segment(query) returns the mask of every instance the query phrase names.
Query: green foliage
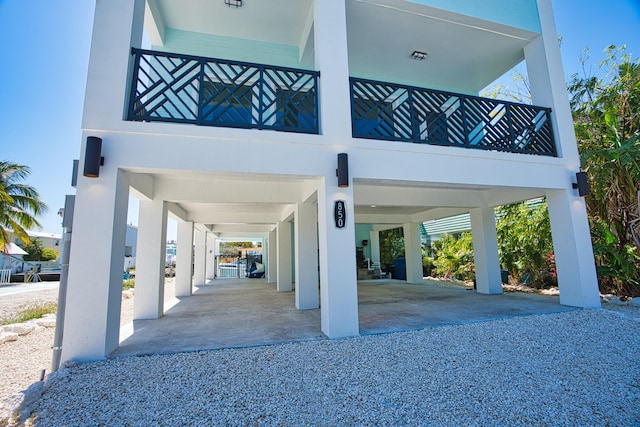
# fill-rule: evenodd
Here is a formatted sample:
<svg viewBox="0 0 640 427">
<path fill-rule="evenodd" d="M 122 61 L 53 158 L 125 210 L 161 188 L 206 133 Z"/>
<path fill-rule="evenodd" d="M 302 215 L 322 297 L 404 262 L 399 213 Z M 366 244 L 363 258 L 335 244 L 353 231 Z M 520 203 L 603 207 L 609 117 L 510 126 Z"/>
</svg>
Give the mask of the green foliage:
<svg viewBox="0 0 640 427">
<path fill-rule="evenodd" d="M 640 268 L 637 245 L 633 239 L 631 228 L 639 217 L 638 204 L 640 176 L 640 63 L 625 52 L 625 47 L 611 46 L 607 49 L 605 59 L 599 63 L 597 74 L 583 71 L 582 75 L 573 75 L 569 86 L 575 129 L 582 160 L 582 168 L 587 174 L 592 192 L 586 199 L 600 284 L 603 291 L 613 291 L 623 294 L 640 294 Z M 588 53 L 581 60 L 585 71 Z"/>
<path fill-rule="evenodd" d="M 435 268 L 434 264 L 434 260 L 431 256 L 424 255 L 422 259 L 422 263 L 423 277 L 429 276 L 432 274 L 432 270 Z"/>
<path fill-rule="evenodd" d="M 382 265 L 392 265 L 395 259 L 398 258 L 404 257 L 405 253 L 403 229 L 401 228 L 393 228 L 395 229 L 384 230 L 380 232 L 380 259 Z"/>
<path fill-rule="evenodd" d="M 59 255 L 58 252 L 53 249 L 49 248 L 44 248 L 41 240 L 37 239 L 32 239 L 30 243 L 26 245 L 23 245 L 23 249 L 28 253 L 22 258 L 26 261 L 53 261 L 57 259 Z"/>
<path fill-rule="evenodd" d="M 453 278 L 465 281 L 473 280 L 475 278 L 473 246 L 471 233 L 463 233 L 458 237 L 448 234 L 443 235 L 440 240 L 433 242 L 432 246 L 435 254 L 433 261 L 436 275 L 440 277 L 449 278 Z"/>
<path fill-rule="evenodd" d="M 482 91 L 480 95 L 484 97 L 499 99 L 515 102 L 528 104 L 532 104 L 532 99 L 529 82 L 527 77 L 522 70 L 523 64 L 521 64 L 511 70 L 510 73 L 512 79 L 510 84 L 500 83 L 492 87 Z"/>
<path fill-rule="evenodd" d="M 50 248 L 44 248 L 42 252 L 42 261 L 53 261 L 57 260 L 59 256 L 59 252 L 54 249 Z"/>
<path fill-rule="evenodd" d="M 254 247 L 253 242 L 221 242 L 220 249 L 220 255 L 228 257 L 235 257 L 239 255 L 241 248 L 250 248 Z"/>
<path fill-rule="evenodd" d="M 500 220 L 496 224 L 501 265 L 519 282 L 525 277 L 531 280 L 531 284 L 537 287 L 555 284 L 555 266 L 553 260 L 553 248 L 551 230 L 546 201 L 536 204 L 523 202 L 505 206 L 498 209 Z"/>
<path fill-rule="evenodd" d="M 10 242 L 8 230 L 12 230 L 20 240 L 26 244 L 31 241 L 25 230 L 40 227 L 36 217 L 47 212 L 48 208 L 40 199 L 37 191 L 32 187 L 22 183 L 30 173 L 30 168 L 7 161 L 0 161 L 0 251 L 5 250 L 5 245 Z"/>
<path fill-rule="evenodd" d="M 56 313 L 57 309 L 57 302 L 49 302 L 47 303 L 36 303 L 25 308 L 24 308 L 15 315 L 7 319 L 3 319 L 0 325 L 4 325 L 16 323 L 22 323 L 31 320 L 40 318 L 46 314 Z"/>
<path fill-rule="evenodd" d="M 123 290 L 133 289 L 135 286 L 135 278 L 128 278 L 130 279 L 125 279 L 123 280 L 123 284 L 122 286 Z"/>
</svg>

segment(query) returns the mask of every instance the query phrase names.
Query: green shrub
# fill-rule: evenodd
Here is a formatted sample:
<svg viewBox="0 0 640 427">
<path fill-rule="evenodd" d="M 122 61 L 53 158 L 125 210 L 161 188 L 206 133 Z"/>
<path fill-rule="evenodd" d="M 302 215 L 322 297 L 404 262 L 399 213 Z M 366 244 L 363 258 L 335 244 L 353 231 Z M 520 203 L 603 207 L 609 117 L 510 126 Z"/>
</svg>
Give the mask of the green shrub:
<svg viewBox="0 0 640 427">
<path fill-rule="evenodd" d="M 472 238 L 470 233 L 463 233 L 458 237 L 448 234 L 444 234 L 441 239 L 433 243 L 434 255 L 433 265 L 435 266 L 435 272 L 437 276 L 447 278 L 454 278 L 459 280 L 468 281 L 475 279 L 474 264 L 474 258 Z"/>
<path fill-rule="evenodd" d="M 433 258 L 428 256 L 423 256 L 422 261 L 423 276 L 425 277 L 431 275 L 434 268 Z"/>
<path fill-rule="evenodd" d="M 501 218 L 497 223 L 497 233 L 501 265 L 518 282 L 525 281 L 538 288 L 556 284 L 555 267 L 551 230 L 546 200 L 539 203 L 531 203 L 523 202 L 500 207 L 498 212 Z"/>
<path fill-rule="evenodd" d="M 135 285 L 135 278 L 131 278 L 129 279 L 125 279 L 123 280 L 123 284 L 122 286 L 123 290 L 133 289 Z"/>
</svg>

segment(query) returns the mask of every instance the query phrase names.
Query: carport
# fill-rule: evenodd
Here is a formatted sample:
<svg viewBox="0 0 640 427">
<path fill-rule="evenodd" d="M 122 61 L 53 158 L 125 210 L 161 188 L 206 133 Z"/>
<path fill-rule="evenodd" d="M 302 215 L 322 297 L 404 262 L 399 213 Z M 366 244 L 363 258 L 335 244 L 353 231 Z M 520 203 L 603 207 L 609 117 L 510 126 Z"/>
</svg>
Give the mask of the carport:
<svg viewBox="0 0 640 427">
<path fill-rule="evenodd" d="M 300 310 L 295 309 L 293 292 L 277 292 L 274 285 L 267 283 L 266 279 L 218 279 L 199 287 L 190 298 L 181 298 L 157 320 L 135 320 L 132 325 L 123 325 L 122 337 L 130 333 L 110 356 L 141 355 L 265 345 L 297 341 L 327 339 L 320 329 L 320 309 Z M 462 287 L 425 280 L 423 284 L 409 284 L 395 279 L 358 282 L 359 322 L 361 334 L 387 333 L 527 315 L 566 311 L 576 309 L 560 305 L 558 297 L 524 294 L 483 295 Z"/>
<path fill-rule="evenodd" d="M 493 206 L 551 194 L 543 188 L 533 188 L 354 178 L 352 188 L 345 192 L 348 227 L 341 230 L 332 224 L 333 205 L 322 196 L 326 183 L 318 177 L 246 174 L 241 175 L 194 172 L 187 175 L 168 171 L 138 170 L 129 172 L 130 193 L 140 200 L 139 244 L 133 334 L 121 331 L 119 343 L 109 354 L 143 354 L 268 344 L 309 339 L 336 338 L 361 334 L 383 333 L 567 309 L 559 304 L 580 305 L 557 298 L 501 294 Z M 423 281 L 419 223 L 465 212 L 471 213 L 474 242 L 477 290 L 460 289 Z M 369 237 L 372 246 L 379 245 L 378 231 L 402 226 L 405 238 L 407 280 L 358 281 L 356 289 L 356 245 Z M 262 280 L 223 280 L 214 277 L 216 242 L 233 238 L 262 240 L 266 277 Z M 158 263 L 164 250 L 167 215 L 178 223 L 175 292 L 179 302 L 167 310 L 163 304 L 163 268 Z M 356 234 L 355 225 L 366 224 L 371 228 L 364 237 Z M 549 203 L 552 222 L 561 223 L 563 217 L 554 215 Z M 580 286 L 578 281 L 565 284 L 560 289 Z"/>
</svg>

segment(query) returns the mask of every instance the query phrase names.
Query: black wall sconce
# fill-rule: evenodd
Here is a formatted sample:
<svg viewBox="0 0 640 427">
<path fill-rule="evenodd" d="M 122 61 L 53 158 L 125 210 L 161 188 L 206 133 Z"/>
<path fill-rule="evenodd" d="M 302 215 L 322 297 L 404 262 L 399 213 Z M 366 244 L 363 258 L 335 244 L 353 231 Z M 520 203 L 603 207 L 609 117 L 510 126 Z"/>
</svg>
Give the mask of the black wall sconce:
<svg viewBox="0 0 640 427">
<path fill-rule="evenodd" d="M 580 197 L 589 196 L 590 192 L 589 185 L 587 180 L 587 176 L 585 172 L 576 172 L 576 182 L 572 185 L 574 189 L 577 189 Z"/>
<path fill-rule="evenodd" d="M 102 138 L 90 136 L 87 139 L 85 151 L 84 167 L 83 176 L 88 177 L 95 178 L 99 177 L 99 167 L 104 165 L 104 159 L 101 155 Z"/>
<path fill-rule="evenodd" d="M 242 6 L 242 0 L 225 0 L 225 4 L 230 7 L 235 7 L 237 8 Z"/>
<path fill-rule="evenodd" d="M 346 188 L 349 184 L 348 163 L 348 157 L 347 153 L 338 153 L 338 167 L 336 170 L 336 175 L 338 178 L 338 187 L 342 188 Z"/>
</svg>

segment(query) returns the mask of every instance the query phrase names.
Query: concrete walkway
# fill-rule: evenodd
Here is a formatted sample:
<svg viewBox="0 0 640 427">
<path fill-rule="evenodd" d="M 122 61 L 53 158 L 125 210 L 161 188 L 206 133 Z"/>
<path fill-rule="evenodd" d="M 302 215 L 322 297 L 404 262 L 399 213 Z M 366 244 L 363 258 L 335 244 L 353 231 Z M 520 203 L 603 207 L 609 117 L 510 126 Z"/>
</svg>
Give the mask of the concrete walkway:
<svg viewBox="0 0 640 427">
<path fill-rule="evenodd" d="M 58 281 L 42 281 L 40 282 L 30 283 L 16 282 L 8 284 L 4 284 L 0 285 L 0 297 L 30 292 L 35 292 L 53 289 L 58 289 L 60 282 Z"/>
<path fill-rule="evenodd" d="M 320 328 L 320 310 L 296 310 L 293 292 L 276 292 L 274 284 L 269 284 L 263 279 L 219 279 L 197 289 L 193 296 L 179 299 L 178 303 L 166 310 L 164 316 L 157 320 L 137 320 L 133 322 L 133 334 L 124 339 L 118 349 L 110 356 L 157 354 L 220 348 L 253 346 L 294 341 L 326 339 Z M 364 335 L 426 328 L 436 326 L 474 322 L 531 314 L 567 311 L 574 308 L 559 305 L 559 297 L 523 294 L 483 295 L 464 288 L 427 281 L 418 285 L 393 280 L 359 281 L 358 288 L 360 333 Z"/>
</svg>

